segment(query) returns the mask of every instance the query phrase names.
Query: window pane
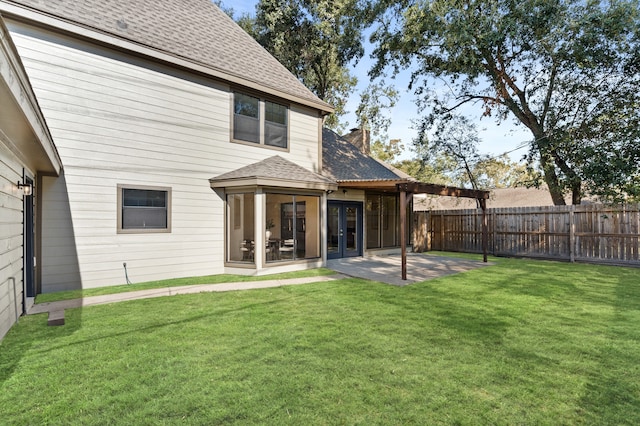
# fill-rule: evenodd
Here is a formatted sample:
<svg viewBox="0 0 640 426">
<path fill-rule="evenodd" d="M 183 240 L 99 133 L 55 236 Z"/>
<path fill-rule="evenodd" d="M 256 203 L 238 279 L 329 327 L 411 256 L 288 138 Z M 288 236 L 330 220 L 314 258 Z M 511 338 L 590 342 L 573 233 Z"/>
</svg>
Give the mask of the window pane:
<svg viewBox="0 0 640 426">
<path fill-rule="evenodd" d="M 122 188 L 122 229 L 167 229 L 168 215 L 167 209 L 168 199 L 168 192 L 156 190 L 128 189 Z"/>
<path fill-rule="evenodd" d="M 227 228 L 228 238 L 227 237 L 228 244 L 227 253 L 228 261 L 235 262 L 244 262 L 253 263 L 255 252 L 254 215 L 254 193 L 248 193 L 246 194 L 231 194 L 227 196 L 228 214 Z"/>
<path fill-rule="evenodd" d="M 295 258 L 294 248 L 295 244 L 295 216 L 293 210 L 294 196 L 285 194 L 277 194 L 267 193 L 266 198 L 265 223 L 266 223 L 265 235 L 265 258 L 267 262 L 272 262 L 282 260 L 291 260 Z"/>
<path fill-rule="evenodd" d="M 122 229 L 167 229 L 167 213 L 166 208 L 140 207 L 123 207 L 122 214 Z"/>
<path fill-rule="evenodd" d="M 265 256 L 267 262 L 285 261 L 289 260 L 317 258 L 321 256 L 320 233 L 320 197 L 279 194 L 266 194 L 266 211 L 265 222 L 269 228 L 269 238 L 266 239 Z"/>
<path fill-rule="evenodd" d="M 123 206 L 128 207 L 159 207 L 166 208 L 167 191 L 132 189 L 123 189 Z"/>
<path fill-rule="evenodd" d="M 285 148 L 287 147 L 287 109 L 285 106 L 271 102 L 265 101 L 265 139 L 264 143 L 267 145 Z"/>
<path fill-rule="evenodd" d="M 233 125 L 234 139 L 242 140 L 252 142 L 259 143 L 260 137 L 259 128 L 260 130 L 259 108 L 260 102 L 258 98 L 238 93 L 234 93 L 234 121 Z"/>
<path fill-rule="evenodd" d="M 339 240 L 340 230 L 340 224 L 341 220 L 340 215 L 341 211 L 340 207 L 332 205 L 328 207 L 327 217 L 328 227 L 328 253 L 331 254 L 338 253 L 340 250 Z"/>
<path fill-rule="evenodd" d="M 358 233 L 359 235 L 358 222 L 358 209 L 355 207 L 345 207 L 345 222 L 346 226 L 345 231 L 345 235 L 346 240 L 345 247 L 346 251 L 353 252 L 358 252 L 359 250 L 358 244 L 360 239 Z"/>
<path fill-rule="evenodd" d="M 259 99 L 254 97 L 239 93 L 234 93 L 234 113 L 236 114 L 254 118 L 259 118 Z"/>
<path fill-rule="evenodd" d="M 287 122 L 286 120 L 287 112 L 287 108 L 282 105 L 266 101 L 265 102 L 265 119 L 266 121 L 286 126 Z"/>
<path fill-rule="evenodd" d="M 367 224 L 366 222 L 367 246 L 368 249 L 377 248 L 381 248 L 380 239 L 380 195 L 367 195 L 366 202 L 366 212 Z"/>
<path fill-rule="evenodd" d="M 234 139 L 257 143 L 259 143 L 259 119 L 244 116 L 236 114 L 234 116 Z"/>
<path fill-rule="evenodd" d="M 398 232 L 399 226 L 397 202 L 397 196 L 385 196 L 382 197 L 383 206 L 382 213 L 383 230 L 382 228 L 382 247 L 393 247 L 398 246 Z"/>
<path fill-rule="evenodd" d="M 275 124 L 269 122 L 265 122 L 265 144 L 271 146 L 275 146 L 285 148 L 287 147 L 287 129 L 286 125 Z"/>
</svg>

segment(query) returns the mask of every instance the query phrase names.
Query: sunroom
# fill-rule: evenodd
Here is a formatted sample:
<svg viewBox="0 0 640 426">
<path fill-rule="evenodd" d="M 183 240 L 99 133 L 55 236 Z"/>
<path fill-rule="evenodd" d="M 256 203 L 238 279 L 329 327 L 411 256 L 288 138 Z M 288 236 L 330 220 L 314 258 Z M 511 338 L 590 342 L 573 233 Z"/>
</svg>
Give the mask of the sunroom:
<svg viewBox="0 0 640 426">
<path fill-rule="evenodd" d="M 210 185 L 225 201 L 225 268 L 230 272 L 259 275 L 266 268 L 270 272 L 319 267 L 326 258 L 325 236 L 326 222 L 326 194 L 337 189 L 336 182 L 303 168 L 279 156 L 273 156 L 262 161 L 210 179 Z"/>
</svg>

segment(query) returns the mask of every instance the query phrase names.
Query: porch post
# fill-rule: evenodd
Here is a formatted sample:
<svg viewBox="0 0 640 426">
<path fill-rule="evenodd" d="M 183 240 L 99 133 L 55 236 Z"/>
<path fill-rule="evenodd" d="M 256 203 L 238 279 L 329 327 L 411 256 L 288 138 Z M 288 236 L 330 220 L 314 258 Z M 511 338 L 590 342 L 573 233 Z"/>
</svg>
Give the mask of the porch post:
<svg viewBox="0 0 640 426">
<path fill-rule="evenodd" d="M 407 262 L 406 255 L 407 257 L 406 248 L 406 220 L 407 222 L 406 213 L 406 191 L 401 189 L 400 194 L 400 239 L 402 258 L 402 280 L 407 280 Z"/>
<path fill-rule="evenodd" d="M 264 268 L 265 262 L 265 252 L 266 242 L 265 229 L 266 195 L 261 188 L 257 188 L 255 193 L 254 210 L 255 217 L 254 218 L 254 239 L 255 243 L 254 248 L 254 260 L 257 274 Z"/>
</svg>

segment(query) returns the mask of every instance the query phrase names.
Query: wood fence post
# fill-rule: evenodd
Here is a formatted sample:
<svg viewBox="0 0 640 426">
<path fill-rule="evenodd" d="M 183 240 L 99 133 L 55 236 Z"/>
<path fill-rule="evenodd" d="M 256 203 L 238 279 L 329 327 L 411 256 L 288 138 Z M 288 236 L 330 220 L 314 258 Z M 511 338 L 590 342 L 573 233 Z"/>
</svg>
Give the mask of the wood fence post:
<svg viewBox="0 0 640 426">
<path fill-rule="evenodd" d="M 496 256 L 498 251 L 497 248 L 497 233 L 496 210 L 492 208 L 492 223 L 493 243 L 493 255 Z"/>
<path fill-rule="evenodd" d="M 445 249 L 445 240 L 444 242 L 445 237 L 444 222 L 444 214 L 443 212 L 440 216 L 440 245 L 439 250 L 444 251 Z"/>
<path fill-rule="evenodd" d="M 597 221 L 598 229 L 597 228 L 598 250 L 598 259 L 603 260 L 603 236 L 602 238 L 603 230 L 604 215 L 596 205 L 595 212 L 595 217 Z"/>
<path fill-rule="evenodd" d="M 575 205 L 570 205 L 569 217 L 570 235 L 569 240 L 570 262 L 575 262 L 575 250 L 576 244 L 575 237 L 575 214 L 574 216 L 575 209 Z"/>
<path fill-rule="evenodd" d="M 432 249 L 432 243 L 431 234 L 433 231 L 433 224 L 431 218 L 431 212 L 429 211 L 426 216 L 426 226 L 427 230 L 425 238 L 426 238 L 425 251 L 431 251 Z"/>
</svg>

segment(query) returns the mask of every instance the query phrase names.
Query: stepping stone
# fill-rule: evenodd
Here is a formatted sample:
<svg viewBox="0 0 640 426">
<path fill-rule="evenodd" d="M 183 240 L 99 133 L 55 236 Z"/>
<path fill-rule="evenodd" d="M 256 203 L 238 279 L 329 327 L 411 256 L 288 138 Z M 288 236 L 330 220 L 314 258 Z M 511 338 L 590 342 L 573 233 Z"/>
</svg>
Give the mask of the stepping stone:
<svg viewBox="0 0 640 426">
<path fill-rule="evenodd" d="M 48 321 L 48 326 L 60 326 L 65 324 L 64 314 L 64 310 L 59 310 L 57 311 L 53 311 L 49 312 Z"/>
</svg>

